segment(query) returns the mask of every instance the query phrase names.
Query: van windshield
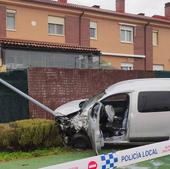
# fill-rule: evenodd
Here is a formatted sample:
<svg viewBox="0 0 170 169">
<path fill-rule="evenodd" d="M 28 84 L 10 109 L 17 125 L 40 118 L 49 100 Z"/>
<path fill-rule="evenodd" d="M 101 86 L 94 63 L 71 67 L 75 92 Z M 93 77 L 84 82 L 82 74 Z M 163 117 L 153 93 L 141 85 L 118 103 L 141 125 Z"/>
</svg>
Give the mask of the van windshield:
<svg viewBox="0 0 170 169">
<path fill-rule="evenodd" d="M 99 100 L 105 95 L 105 91 L 102 91 L 102 92 L 96 95 L 91 97 L 86 101 L 84 102 L 81 109 L 83 110 L 90 106 L 94 104 Z"/>
</svg>

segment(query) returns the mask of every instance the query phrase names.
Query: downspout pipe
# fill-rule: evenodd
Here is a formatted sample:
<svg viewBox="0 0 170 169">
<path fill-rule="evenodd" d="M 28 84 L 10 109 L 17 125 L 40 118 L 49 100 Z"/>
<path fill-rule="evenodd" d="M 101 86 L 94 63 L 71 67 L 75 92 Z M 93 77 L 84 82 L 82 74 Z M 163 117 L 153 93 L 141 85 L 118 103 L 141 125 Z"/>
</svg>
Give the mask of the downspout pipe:
<svg viewBox="0 0 170 169">
<path fill-rule="evenodd" d="M 81 35 L 82 31 L 81 30 L 82 18 L 85 12 L 84 10 L 80 15 L 79 18 L 79 44 L 81 47 Z"/>
<path fill-rule="evenodd" d="M 0 56 L 2 66 L 3 64 L 3 60 L 2 62 L 3 54 L 1 43 L 0 45 Z M 0 66 L 1 66 L 1 65 L 0 64 Z"/>
<path fill-rule="evenodd" d="M 101 61 L 102 53 L 100 51 L 99 58 L 99 69 L 103 68 L 101 66 Z"/>
<path fill-rule="evenodd" d="M 1 56 L 1 61 L 2 65 L 5 65 L 5 52 L 3 46 L 4 45 L 0 45 L 0 53 L 1 51 L 0 56 L 1 54 L 0 58 Z"/>
<path fill-rule="evenodd" d="M 145 61 L 144 68 L 146 72 L 147 69 L 147 26 L 151 25 L 150 24 L 150 22 L 148 22 L 148 23 L 144 25 L 144 51 L 145 57 Z"/>
</svg>

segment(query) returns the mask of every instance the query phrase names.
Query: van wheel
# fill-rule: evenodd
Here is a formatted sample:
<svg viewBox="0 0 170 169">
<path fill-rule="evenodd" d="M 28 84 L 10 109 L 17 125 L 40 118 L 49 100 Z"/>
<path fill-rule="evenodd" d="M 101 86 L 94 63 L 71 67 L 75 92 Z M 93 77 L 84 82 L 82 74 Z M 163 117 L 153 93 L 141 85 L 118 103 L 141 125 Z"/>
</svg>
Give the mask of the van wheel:
<svg viewBox="0 0 170 169">
<path fill-rule="evenodd" d="M 90 148 L 90 143 L 89 139 L 86 135 L 82 134 L 78 133 L 80 134 L 75 134 L 72 139 L 71 143 L 72 147 L 79 149 L 85 149 Z"/>
</svg>

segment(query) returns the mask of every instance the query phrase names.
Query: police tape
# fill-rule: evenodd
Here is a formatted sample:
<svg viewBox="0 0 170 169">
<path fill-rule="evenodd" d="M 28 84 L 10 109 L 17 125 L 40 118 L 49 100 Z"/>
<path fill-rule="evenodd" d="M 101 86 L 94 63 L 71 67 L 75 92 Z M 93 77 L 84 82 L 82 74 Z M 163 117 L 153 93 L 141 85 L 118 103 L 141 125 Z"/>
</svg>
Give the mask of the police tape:
<svg viewBox="0 0 170 169">
<path fill-rule="evenodd" d="M 80 160 L 78 160 L 61 164 L 57 165 L 55 165 L 43 168 L 41 169 L 113 169 L 119 167 L 123 167 L 141 162 L 165 156 L 170 155 L 170 140 L 162 142 L 161 142 L 143 146 L 138 147 L 125 150 L 119 151 L 115 153 L 102 154 L 102 155 L 92 157 Z"/>
</svg>

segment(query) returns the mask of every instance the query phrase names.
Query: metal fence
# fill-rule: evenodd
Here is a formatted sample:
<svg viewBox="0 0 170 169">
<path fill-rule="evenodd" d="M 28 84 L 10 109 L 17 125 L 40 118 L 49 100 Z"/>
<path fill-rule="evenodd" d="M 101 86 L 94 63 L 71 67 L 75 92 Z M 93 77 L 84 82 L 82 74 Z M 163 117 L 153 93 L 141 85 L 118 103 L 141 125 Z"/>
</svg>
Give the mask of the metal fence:
<svg viewBox="0 0 170 169">
<path fill-rule="evenodd" d="M 3 123 L 17 120 L 30 118 L 29 117 L 29 106 L 28 101 L 11 90 L 1 84 L 0 85 L 0 123 Z M 0 78 L 8 82 L 25 93 L 27 94 L 28 92 L 27 72 L 26 70 L 21 70 L 23 71 L 17 71 L 2 73 L 0 73 Z"/>
</svg>

